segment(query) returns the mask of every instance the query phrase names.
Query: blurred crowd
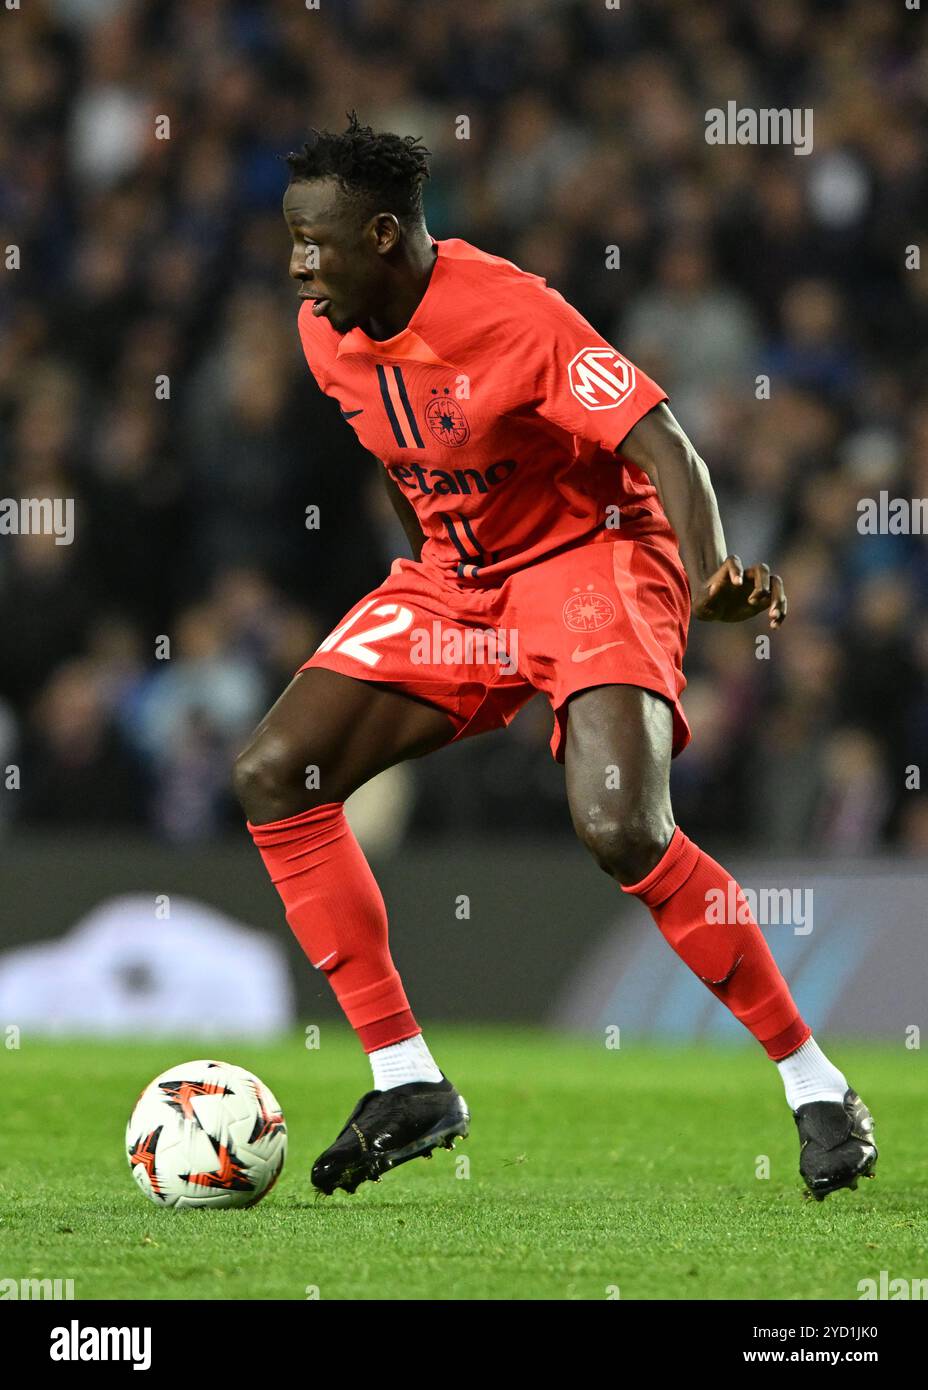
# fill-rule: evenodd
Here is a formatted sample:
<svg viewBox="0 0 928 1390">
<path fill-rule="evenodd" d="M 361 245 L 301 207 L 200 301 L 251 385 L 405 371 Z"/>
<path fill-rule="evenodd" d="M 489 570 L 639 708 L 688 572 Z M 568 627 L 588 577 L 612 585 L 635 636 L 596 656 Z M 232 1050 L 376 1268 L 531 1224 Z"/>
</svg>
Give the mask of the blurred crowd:
<svg viewBox="0 0 928 1390">
<path fill-rule="evenodd" d="M 928 270 L 912 267 L 911 246 L 928 255 L 928 62 L 919 12 L 871 0 L 654 0 L 613 10 L 598 0 L 321 0 L 317 9 L 289 0 L 30 0 L 0 20 L 0 486 L 0 497 L 74 497 L 75 543 L 34 535 L 0 535 L 0 816 L 8 825 L 136 828 L 181 842 L 233 832 L 242 822 L 228 785 L 232 755 L 320 637 L 407 550 L 372 464 L 311 380 L 299 349 L 281 199 L 287 173 L 278 156 L 300 146 L 309 125 L 341 129 L 348 106 L 374 127 L 419 135 L 435 156 L 425 204 L 433 236 L 460 236 L 543 276 L 660 383 L 713 473 L 730 551 L 769 562 L 786 578 L 791 617 L 765 651 L 762 625 L 693 625 L 685 702 L 695 739 L 673 770 L 676 817 L 695 834 L 773 851 L 863 852 L 889 843 L 913 855 L 928 850 L 928 815 L 917 785 L 928 768 L 928 541 L 920 535 L 860 535 L 860 498 L 928 496 Z M 547 754 L 551 712 L 535 699 L 510 729 L 413 764 L 403 788 L 405 833 L 565 829 L 562 774 Z M 741 107 L 813 108 L 815 152 L 705 142 L 705 112 L 732 99 Z M 309 505 L 321 508 L 317 531 L 304 524 Z"/>
</svg>

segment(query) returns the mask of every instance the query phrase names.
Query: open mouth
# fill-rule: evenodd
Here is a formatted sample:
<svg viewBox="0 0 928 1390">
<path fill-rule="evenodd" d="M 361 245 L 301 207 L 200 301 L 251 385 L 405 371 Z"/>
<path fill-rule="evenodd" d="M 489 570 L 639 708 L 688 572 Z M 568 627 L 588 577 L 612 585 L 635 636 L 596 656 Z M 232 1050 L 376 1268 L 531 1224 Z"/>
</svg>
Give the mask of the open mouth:
<svg viewBox="0 0 928 1390">
<path fill-rule="evenodd" d="M 329 297 L 316 295 L 310 292 L 303 291 L 298 294 L 299 299 L 308 301 L 312 303 L 312 312 L 314 316 L 320 316 L 326 313 L 331 301 Z"/>
</svg>

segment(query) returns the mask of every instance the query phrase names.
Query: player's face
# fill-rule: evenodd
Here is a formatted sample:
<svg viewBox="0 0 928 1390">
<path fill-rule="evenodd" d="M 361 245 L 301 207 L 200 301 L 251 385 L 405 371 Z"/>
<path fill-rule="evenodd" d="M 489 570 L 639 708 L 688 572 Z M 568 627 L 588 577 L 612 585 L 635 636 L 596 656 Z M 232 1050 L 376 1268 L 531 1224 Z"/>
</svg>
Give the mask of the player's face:
<svg viewBox="0 0 928 1390">
<path fill-rule="evenodd" d="M 325 316 L 340 334 L 365 323 L 376 310 L 383 282 L 382 244 L 374 222 L 359 223 L 356 207 L 341 194 L 334 179 L 322 178 L 290 183 L 284 196 L 283 211 L 293 242 L 288 274 L 300 283 L 299 298 L 314 301 L 312 312 L 317 317 Z"/>
</svg>

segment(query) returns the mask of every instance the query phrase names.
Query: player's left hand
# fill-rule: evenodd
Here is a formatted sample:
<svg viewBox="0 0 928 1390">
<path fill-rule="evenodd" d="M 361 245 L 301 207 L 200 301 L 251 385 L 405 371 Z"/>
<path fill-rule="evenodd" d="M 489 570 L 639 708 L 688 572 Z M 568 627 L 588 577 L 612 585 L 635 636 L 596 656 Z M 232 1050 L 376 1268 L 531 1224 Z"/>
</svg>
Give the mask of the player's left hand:
<svg viewBox="0 0 928 1390">
<path fill-rule="evenodd" d="M 745 569 L 737 554 L 726 558 L 723 564 L 704 584 L 694 600 L 693 613 L 696 618 L 705 621 L 740 622 L 751 618 L 766 610 L 770 619 L 770 627 L 775 629 L 782 625 L 787 613 L 787 600 L 781 576 L 771 573 L 767 564 L 756 564 Z"/>
</svg>

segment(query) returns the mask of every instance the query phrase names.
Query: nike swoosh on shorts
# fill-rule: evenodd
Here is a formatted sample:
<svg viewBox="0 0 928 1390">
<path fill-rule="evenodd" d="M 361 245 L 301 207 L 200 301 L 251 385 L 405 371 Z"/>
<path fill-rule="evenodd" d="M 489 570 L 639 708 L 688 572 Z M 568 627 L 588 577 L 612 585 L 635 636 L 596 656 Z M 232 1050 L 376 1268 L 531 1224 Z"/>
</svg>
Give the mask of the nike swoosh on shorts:
<svg viewBox="0 0 928 1390">
<path fill-rule="evenodd" d="M 578 647 L 571 653 L 571 659 L 575 662 L 580 662 L 607 650 L 612 647 L 624 644 L 624 639 L 619 639 L 594 648 L 584 650 Z"/>
</svg>

